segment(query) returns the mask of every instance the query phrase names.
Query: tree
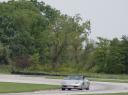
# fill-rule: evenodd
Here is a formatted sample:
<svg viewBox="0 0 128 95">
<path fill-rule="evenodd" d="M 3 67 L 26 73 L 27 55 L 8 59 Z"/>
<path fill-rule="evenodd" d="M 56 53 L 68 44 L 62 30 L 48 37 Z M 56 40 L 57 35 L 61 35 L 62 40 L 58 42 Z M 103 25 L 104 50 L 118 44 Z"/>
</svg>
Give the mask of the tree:
<svg viewBox="0 0 128 95">
<path fill-rule="evenodd" d="M 123 58 L 122 59 L 124 67 L 125 68 L 124 73 L 128 73 L 128 36 L 124 36 L 126 35 L 122 36 L 121 47 L 121 55 Z"/>
<path fill-rule="evenodd" d="M 47 5 L 43 2 L 39 2 L 36 0 L 29 0 L 31 1 L 24 0 L 14 1 L 16 0 L 12 0 L 4 3 L 0 3 L 0 39 L 2 44 L 1 48 L 5 47 L 9 52 L 7 52 L 7 54 L 11 60 L 12 63 L 17 63 L 13 65 L 15 65 L 20 67 L 23 68 L 31 66 L 29 63 L 30 63 L 31 57 L 34 62 L 33 58 L 37 53 L 38 55 L 36 61 L 39 65 L 48 64 L 55 68 L 61 65 L 62 62 L 64 64 L 69 63 L 77 64 L 81 63 L 81 58 L 83 50 L 83 44 L 87 39 L 88 33 L 90 30 L 90 21 L 81 22 L 83 21 L 79 15 L 72 17 L 65 15 L 61 14 L 60 11 L 57 10 L 48 5 Z M 25 59 L 27 63 L 24 62 Z M 35 64 L 37 63 L 33 62 L 31 62 Z"/>
<path fill-rule="evenodd" d="M 105 70 L 107 67 L 108 59 L 108 55 L 110 51 L 109 50 L 110 41 L 106 39 L 99 37 L 98 40 L 99 38 L 99 42 L 97 44 L 97 48 L 96 48 L 94 53 L 95 59 L 95 63 L 97 67 L 97 72 L 105 72 Z"/>
</svg>

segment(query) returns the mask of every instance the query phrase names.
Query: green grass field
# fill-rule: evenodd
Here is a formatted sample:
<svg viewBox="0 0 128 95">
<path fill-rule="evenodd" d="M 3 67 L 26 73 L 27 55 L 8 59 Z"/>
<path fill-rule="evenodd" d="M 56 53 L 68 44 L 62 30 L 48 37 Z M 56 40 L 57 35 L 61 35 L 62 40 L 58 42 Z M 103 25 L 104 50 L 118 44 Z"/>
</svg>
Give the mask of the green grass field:
<svg viewBox="0 0 128 95">
<path fill-rule="evenodd" d="M 128 93 L 118 93 L 116 94 L 80 94 L 83 95 L 128 95 Z"/>
<path fill-rule="evenodd" d="M 60 87 L 56 85 L 52 85 L 38 84 L 34 84 L 20 83 L 14 83 L 4 82 L 0 82 L 0 93 L 12 93 L 25 92 L 29 92 L 43 90 L 57 89 L 60 88 Z"/>
<path fill-rule="evenodd" d="M 128 79 L 108 79 L 96 78 L 86 78 L 90 80 L 90 81 L 94 81 L 105 82 L 113 82 L 124 83 L 128 83 Z"/>
</svg>

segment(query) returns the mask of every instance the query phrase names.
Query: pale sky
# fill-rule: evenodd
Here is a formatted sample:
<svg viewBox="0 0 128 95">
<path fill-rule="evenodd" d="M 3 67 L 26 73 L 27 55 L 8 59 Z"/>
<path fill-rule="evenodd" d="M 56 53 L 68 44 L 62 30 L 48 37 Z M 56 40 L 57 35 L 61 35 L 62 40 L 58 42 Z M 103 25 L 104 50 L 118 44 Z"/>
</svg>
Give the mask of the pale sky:
<svg viewBox="0 0 128 95">
<path fill-rule="evenodd" d="M 46 3 L 59 10 L 63 13 L 72 16 L 79 13 L 82 17 L 84 20 L 89 19 L 91 20 L 92 26 L 92 32 L 90 36 L 92 39 L 96 39 L 97 36 L 105 37 L 106 38 L 111 39 L 115 37 L 121 38 L 122 35 L 128 35 L 128 0 L 41 0 L 44 1 Z"/>
<path fill-rule="evenodd" d="M 57 9 L 61 11 L 62 13 L 70 15 L 70 16 L 74 16 L 74 15 L 79 13 L 85 21 L 87 19 L 91 20 L 91 25 L 92 23 L 91 29 L 92 27 L 92 32 L 90 36 L 92 39 L 96 39 L 98 37 L 96 36 L 104 37 L 110 39 L 111 39 L 115 37 L 121 38 L 122 35 L 128 35 L 128 0 L 40 0 L 38 1 L 43 1 L 47 4 L 51 5 L 52 7 Z M 1 1 L 8 1 L 6 0 L 0 0 Z"/>
</svg>

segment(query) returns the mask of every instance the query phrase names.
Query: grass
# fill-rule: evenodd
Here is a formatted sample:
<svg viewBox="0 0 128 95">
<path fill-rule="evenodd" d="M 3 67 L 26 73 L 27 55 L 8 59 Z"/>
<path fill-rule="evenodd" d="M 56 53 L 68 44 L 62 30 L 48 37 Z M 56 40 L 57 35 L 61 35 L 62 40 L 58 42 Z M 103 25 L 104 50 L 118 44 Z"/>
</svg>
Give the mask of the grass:
<svg viewBox="0 0 128 95">
<path fill-rule="evenodd" d="M 60 88 L 60 87 L 56 85 L 52 85 L 40 84 L 34 84 L 20 83 L 14 83 L 4 82 L 0 82 L 0 93 L 14 93 L 25 92 L 29 92 L 43 90 L 57 89 Z"/>
<path fill-rule="evenodd" d="M 63 76 L 45 76 L 45 78 L 50 79 L 63 79 L 65 77 Z"/>
<path fill-rule="evenodd" d="M 109 74 L 95 73 L 66 73 L 52 72 L 42 72 L 48 74 L 50 74 L 50 76 L 47 76 L 47 78 L 51 78 L 60 79 L 64 77 L 63 75 L 85 75 L 87 78 L 91 78 L 102 79 L 115 79 L 128 80 L 128 74 Z M 63 76 L 52 76 L 52 74 L 55 75 L 61 75 Z M 29 72 L 28 70 L 27 72 Z M 40 71 L 39 73 L 41 73 Z M 38 73 L 38 72 L 37 71 L 37 73 Z"/>
<path fill-rule="evenodd" d="M 128 74 L 109 74 L 95 73 L 85 73 L 84 75 L 87 77 L 92 78 L 96 78 L 109 79 L 124 79 L 125 80 L 126 79 L 127 81 L 128 77 Z"/>
<path fill-rule="evenodd" d="M 115 94 L 80 94 L 83 95 L 128 95 L 128 93 L 117 93 Z"/>
<path fill-rule="evenodd" d="M 0 73 L 5 74 L 10 74 L 11 72 L 10 66 L 8 65 L 0 65 Z"/>
<path fill-rule="evenodd" d="M 41 69 L 42 70 L 33 70 L 25 69 L 27 70 L 22 70 L 20 71 L 29 72 L 39 73 L 44 72 L 42 73 L 46 72 L 45 73 L 53 74 L 57 75 L 55 74 L 59 75 L 57 74 L 62 75 L 84 75 L 89 78 L 95 78 L 110 79 L 122 79 L 126 80 L 124 79 L 128 80 L 128 74 L 110 74 L 96 73 L 92 73 L 83 71 L 79 72 L 81 71 L 77 72 L 73 71 L 75 72 L 71 71 L 73 70 L 69 71 L 66 69 L 68 68 L 71 69 L 73 69 L 68 66 L 65 68 L 64 66 L 63 69 L 64 70 L 57 70 L 59 68 L 55 69 L 56 71 L 55 71 L 52 69 L 47 68 L 49 67 L 49 65 L 47 66 L 39 66 Z M 8 65 L 0 65 L 0 73 L 5 73 L 3 74 L 7 73 L 7 74 L 11 72 L 11 67 Z M 44 67 L 48 70 L 43 69 L 41 68 L 45 68 Z M 62 67 L 60 68 L 62 69 Z"/>
<path fill-rule="evenodd" d="M 128 83 L 128 78 L 127 80 L 125 79 L 107 79 L 95 78 L 86 78 L 90 80 L 90 81 L 94 81 L 105 82 L 115 82 L 124 83 Z"/>
<path fill-rule="evenodd" d="M 54 72 L 44 72 L 46 73 L 58 75 L 84 75 L 89 78 L 95 78 L 108 79 L 119 79 L 128 80 L 128 74 L 110 74 L 96 73 L 67 73 L 63 72 L 65 73 L 56 72 L 52 71 Z M 62 78 L 62 76 L 58 77 L 57 75 L 58 78 Z M 57 76 L 53 77 L 56 78 L 56 77 Z"/>
<path fill-rule="evenodd" d="M 54 74 L 58 74 L 62 75 L 60 74 L 64 75 L 62 74 L 67 75 L 65 74 L 74 75 L 80 75 L 78 74 L 85 75 L 89 80 L 93 81 L 97 81 L 108 82 L 120 82 L 125 83 L 123 82 L 128 83 L 128 74 L 118 74 L 116 75 L 112 74 L 108 74 L 94 73 L 84 73 L 86 72 L 80 73 L 72 73 L 68 72 L 70 73 L 62 72 L 56 72 L 52 71 L 54 72 L 50 71 L 52 72 L 46 72 L 44 73 Z M 0 73 L 5 74 L 10 74 L 11 70 L 9 65 L 0 65 Z M 46 76 L 46 78 L 58 79 L 62 79 L 65 77 L 61 76 Z M 37 71 L 33 71 L 35 74 L 36 72 L 39 73 L 37 72 L 41 73 L 42 71 L 41 72 Z M 23 71 L 26 72 L 33 72 L 31 71 L 25 70 L 27 71 Z"/>
</svg>

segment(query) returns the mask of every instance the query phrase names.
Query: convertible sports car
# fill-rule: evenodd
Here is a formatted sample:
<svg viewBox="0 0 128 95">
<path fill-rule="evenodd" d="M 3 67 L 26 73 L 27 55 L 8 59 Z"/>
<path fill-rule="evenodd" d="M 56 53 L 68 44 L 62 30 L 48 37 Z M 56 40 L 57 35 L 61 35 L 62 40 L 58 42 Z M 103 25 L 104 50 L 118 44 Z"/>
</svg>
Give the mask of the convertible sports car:
<svg viewBox="0 0 128 95">
<path fill-rule="evenodd" d="M 62 88 L 62 90 L 69 89 L 67 90 L 76 89 L 83 90 L 84 89 L 89 90 L 90 85 L 90 81 L 88 80 L 83 76 L 69 76 L 65 78 L 64 79 L 61 84 L 62 86 L 61 90 Z"/>
</svg>

